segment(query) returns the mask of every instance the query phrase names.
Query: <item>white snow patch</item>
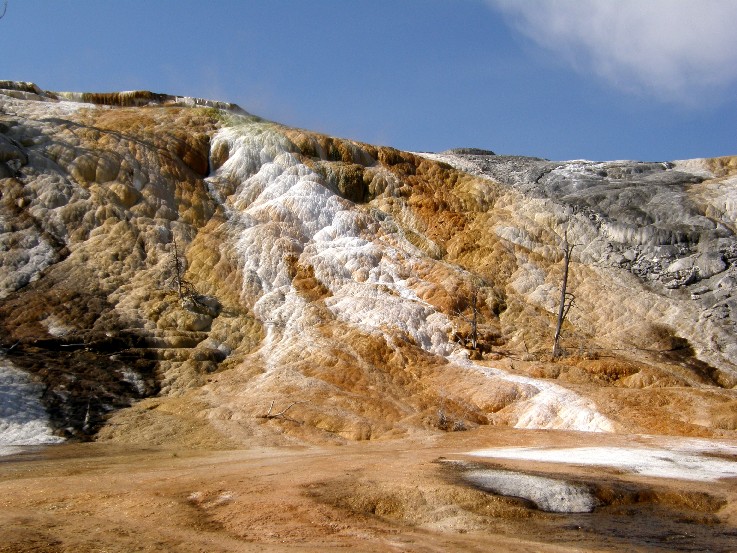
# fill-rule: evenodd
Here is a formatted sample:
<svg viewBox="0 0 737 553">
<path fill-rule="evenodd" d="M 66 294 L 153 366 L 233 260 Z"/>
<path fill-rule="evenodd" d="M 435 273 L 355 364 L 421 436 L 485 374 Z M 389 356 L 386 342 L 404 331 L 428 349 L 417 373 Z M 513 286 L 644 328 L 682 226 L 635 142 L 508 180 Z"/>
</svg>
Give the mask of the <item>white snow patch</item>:
<svg viewBox="0 0 737 553">
<path fill-rule="evenodd" d="M 498 379 L 518 385 L 524 390 L 526 399 L 514 403 L 506 407 L 503 411 L 516 419 L 514 428 L 531 429 L 555 429 L 590 432 L 614 432 L 614 424 L 596 409 L 595 405 L 590 401 L 563 387 L 541 380 L 509 374 L 499 369 L 485 367 L 468 362 L 468 366 L 483 373 L 491 379 Z"/>
<path fill-rule="evenodd" d="M 6 446 L 20 446 L 50 444 L 62 442 L 62 438 L 53 435 L 49 422 L 48 416 L 40 400 L 43 389 L 42 385 L 32 382 L 28 374 L 16 368 L 6 359 L 0 359 L 0 455 L 12 453 L 14 449 Z"/>
<path fill-rule="evenodd" d="M 678 160 L 674 160 L 674 170 L 680 171 L 700 176 L 707 179 L 714 178 L 714 173 L 707 167 L 707 159 L 701 158 L 694 158 L 696 159 Z"/>
<path fill-rule="evenodd" d="M 587 513 L 593 511 L 597 504 L 597 500 L 588 488 L 582 485 L 573 484 L 563 480 L 503 470 L 474 470 L 463 474 L 463 478 L 478 487 L 495 494 L 522 498 L 531 501 L 540 509 L 544 511 L 560 513 Z"/>
<path fill-rule="evenodd" d="M 569 448 L 496 448 L 473 451 L 468 454 L 485 458 L 524 460 L 575 465 L 589 465 L 615 468 L 645 476 L 695 481 L 714 481 L 724 478 L 737 478 L 737 447 L 715 443 L 705 444 L 688 441 L 683 443 L 675 442 L 672 448 L 636 447 L 591 447 Z M 733 460 L 723 456 L 734 456 Z"/>
<path fill-rule="evenodd" d="M 468 160 L 462 156 L 450 154 L 423 152 L 412 152 L 416 155 L 435 161 L 443 162 L 447 163 L 458 170 L 474 175 L 489 178 L 489 177 L 483 174 L 478 165 Z"/>
<path fill-rule="evenodd" d="M 23 93 L 16 94 L 12 94 L 12 91 L 3 91 L 0 96 L 0 100 L 6 113 L 36 121 L 51 117 L 67 117 L 76 113 L 83 109 L 88 109 L 97 107 L 101 109 L 109 109 L 109 106 L 96 106 L 93 104 L 77 102 L 67 100 L 51 101 L 47 98 L 37 97 L 24 97 Z"/>
<path fill-rule="evenodd" d="M 144 381 L 139 374 L 126 367 L 120 370 L 121 379 L 135 387 L 138 393 L 141 395 L 145 394 L 146 390 L 146 385 Z"/>
<path fill-rule="evenodd" d="M 52 314 L 40 322 L 46 327 L 49 334 L 55 337 L 62 337 L 74 331 L 74 328 L 66 324 L 56 315 Z"/>
<path fill-rule="evenodd" d="M 52 264 L 55 257 L 55 252 L 52 246 L 42 237 L 31 231 L 24 230 L 19 232 L 5 232 L 0 235 L 0 249 L 3 253 L 0 264 L 4 278 L 0 279 L 0 298 L 4 298 L 10 293 L 37 279 L 42 271 Z M 5 221 L 0 221 L 5 226 Z"/>
</svg>

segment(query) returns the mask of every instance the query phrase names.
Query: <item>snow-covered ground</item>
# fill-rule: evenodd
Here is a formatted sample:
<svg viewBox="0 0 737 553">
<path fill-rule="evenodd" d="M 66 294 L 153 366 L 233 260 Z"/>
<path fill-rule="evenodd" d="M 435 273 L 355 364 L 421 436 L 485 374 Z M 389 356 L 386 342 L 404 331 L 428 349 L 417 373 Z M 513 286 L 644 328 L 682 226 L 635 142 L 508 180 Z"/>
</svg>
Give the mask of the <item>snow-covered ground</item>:
<svg viewBox="0 0 737 553">
<path fill-rule="evenodd" d="M 737 446 L 702 440 L 680 440 L 672 439 L 667 448 L 653 447 L 593 447 L 559 448 L 496 448 L 472 451 L 470 455 L 486 458 L 524 460 L 552 463 L 562 463 L 574 465 L 588 465 L 614 468 L 645 476 L 697 481 L 714 481 L 724 478 L 737 478 Z"/>
<path fill-rule="evenodd" d="M 598 502 L 593 494 L 586 486 L 574 484 L 561 480 L 516 472 L 501 470 L 475 470 L 464 473 L 463 478 L 476 486 L 493 493 L 503 495 L 523 498 L 532 502 L 543 511 L 563 513 L 584 513 L 593 511 Z"/>
<path fill-rule="evenodd" d="M 518 460 L 570 465 L 607 467 L 635 475 L 701 482 L 717 481 L 721 479 L 737 477 L 737 446 L 708 440 L 680 438 L 661 439 L 655 444 L 646 444 L 623 447 L 612 446 L 551 448 L 543 447 L 494 448 L 471 451 L 468 455 L 490 459 Z M 593 511 L 599 501 L 587 485 L 570 482 L 563 478 L 545 477 L 507 469 L 472 469 L 463 473 L 463 478 L 475 486 L 495 494 L 523 498 L 533 503 L 541 510 L 562 513 L 580 513 Z"/>
<path fill-rule="evenodd" d="M 28 375 L 15 367 L 6 359 L 0 358 L 0 455 L 6 455 L 15 452 L 18 446 L 38 445 L 58 443 L 64 440 L 52 434 L 48 416 L 39 399 L 43 390 L 41 385 L 31 381 Z"/>
<path fill-rule="evenodd" d="M 614 432 L 614 425 L 610 420 L 598 411 L 592 402 L 561 386 L 539 379 L 509 374 L 501 370 L 470 363 L 475 370 L 483 373 L 491 380 L 513 383 L 520 391 L 520 399 L 505 409 L 514 421 L 513 427 L 523 429 L 552 429 L 588 432 Z"/>
</svg>

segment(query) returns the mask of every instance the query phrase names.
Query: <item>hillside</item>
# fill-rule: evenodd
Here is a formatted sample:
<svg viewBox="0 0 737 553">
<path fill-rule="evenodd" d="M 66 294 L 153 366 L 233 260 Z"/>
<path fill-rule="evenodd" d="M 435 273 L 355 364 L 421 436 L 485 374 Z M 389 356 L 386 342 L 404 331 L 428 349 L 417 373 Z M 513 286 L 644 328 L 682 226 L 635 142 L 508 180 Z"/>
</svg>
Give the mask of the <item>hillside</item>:
<svg viewBox="0 0 737 553">
<path fill-rule="evenodd" d="M 435 154 L 412 153 L 330 137 L 260 119 L 231 104 L 143 92 L 94 94 L 47 92 L 32 83 L 0 82 L 0 345 L 0 386 L 15 407 L 2 411 L 3 443 L 42 443 L 68 438 L 109 442 L 223 448 L 246 445 L 323 444 L 429 435 L 484 426 L 737 438 L 737 283 L 737 158 L 658 162 L 556 162 L 466 149 Z M 565 237 L 574 246 L 568 287 L 576 299 L 564 326 L 562 359 L 550 359 L 562 274 L 562 244 Z M 478 348 L 470 347 L 474 298 L 477 306 Z"/>
</svg>

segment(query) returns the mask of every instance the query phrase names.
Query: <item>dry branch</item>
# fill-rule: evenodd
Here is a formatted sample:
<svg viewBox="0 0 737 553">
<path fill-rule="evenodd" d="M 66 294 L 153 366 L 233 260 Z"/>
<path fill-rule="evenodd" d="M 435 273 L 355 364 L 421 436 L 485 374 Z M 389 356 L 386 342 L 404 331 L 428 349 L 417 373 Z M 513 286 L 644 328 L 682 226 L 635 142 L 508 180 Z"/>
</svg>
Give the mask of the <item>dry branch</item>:
<svg viewBox="0 0 737 553">
<path fill-rule="evenodd" d="M 295 401 L 291 403 L 284 409 L 276 413 L 272 413 L 275 401 L 276 400 L 272 400 L 268 412 L 264 415 L 262 415 L 258 418 L 272 419 L 277 419 L 277 418 L 294 422 L 298 424 L 302 424 L 301 422 L 294 419 L 286 415 L 287 411 L 295 405 L 308 402 L 304 401 Z"/>
</svg>

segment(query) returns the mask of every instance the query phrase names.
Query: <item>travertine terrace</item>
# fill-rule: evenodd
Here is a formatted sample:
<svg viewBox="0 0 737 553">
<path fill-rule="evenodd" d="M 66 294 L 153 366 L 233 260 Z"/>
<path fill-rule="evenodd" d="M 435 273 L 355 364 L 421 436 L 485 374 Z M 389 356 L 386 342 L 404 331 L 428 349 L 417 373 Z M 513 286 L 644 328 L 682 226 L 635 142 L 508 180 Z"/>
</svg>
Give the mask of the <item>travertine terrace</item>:
<svg viewBox="0 0 737 553">
<path fill-rule="evenodd" d="M 248 443 L 339 443 L 501 425 L 524 428 L 733 437 L 737 424 L 735 316 L 737 163 L 734 158 L 663 162 L 553 162 L 466 150 L 424 155 L 329 137 L 265 121 L 229 104 L 144 92 L 93 94 L 45 92 L 32 83 L 2 82 L 0 88 L 0 174 L 1 179 L 0 332 L 7 371 L 20 371 L 44 390 L 33 397 L 44 406 L 52 434 L 62 438 L 222 447 Z M 550 353 L 561 275 L 561 244 L 565 237 L 575 245 L 569 286 L 576 300 L 564 327 L 565 358 L 552 362 Z M 478 349 L 469 349 L 471 297 L 478 297 Z"/>
</svg>

